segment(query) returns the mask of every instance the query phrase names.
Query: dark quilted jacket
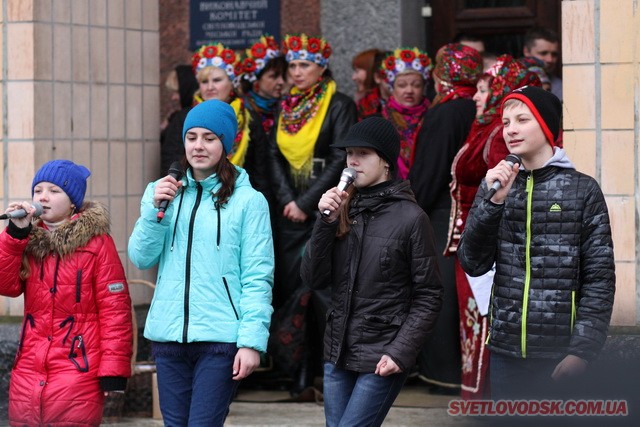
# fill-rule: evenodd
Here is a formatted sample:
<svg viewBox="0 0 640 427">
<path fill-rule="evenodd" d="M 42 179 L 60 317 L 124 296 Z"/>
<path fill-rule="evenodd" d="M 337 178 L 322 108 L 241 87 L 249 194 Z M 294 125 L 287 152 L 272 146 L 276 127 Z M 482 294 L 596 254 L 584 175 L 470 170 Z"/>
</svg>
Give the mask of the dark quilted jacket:
<svg viewBox="0 0 640 427">
<path fill-rule="evenodd" d="M 457 254 L 464 270 L 471 276 L 479 276 L 488 271 L 495 261 L 496 265 L 490 312 L 491 328 L 489 342 L 492 351 L 518 357 L 547 358 L 561 358 L 570 354 L 589 360 L 593 359 L 604 344 L 613 306 L 615 287 L 613 247 L 607 206 L 600 188 L 594 179 L 571 168 L 548 166 L 531 172 L 521 169 L 503 206 L 485 200 L 486 186 L 483 182 L 476 196 Z"/>
<path fill-rule="evenodd" d="M 317 219 L 302 265 L 302 278 L 307 285 L 315 289 L 331 286 L 332 303 L 328 313 L 324 342 L 324 359 L 341 367 L 358 372 L 373 372 L 383 354 L 389 355 L 404 372 L 413 367 L 418 353 L 428 335 L 435 325 L 441 306 L 443 290 L 438 267 L 432 229 L 427 215 L 416 203 L 408 181 L 401 181 L 369 194 L 357 194 L 352 201 L 350 210 L 351 230 L 344 239 L 336 239 L 337 222 L 328 224 L 321 219 Z"/>
</svg>

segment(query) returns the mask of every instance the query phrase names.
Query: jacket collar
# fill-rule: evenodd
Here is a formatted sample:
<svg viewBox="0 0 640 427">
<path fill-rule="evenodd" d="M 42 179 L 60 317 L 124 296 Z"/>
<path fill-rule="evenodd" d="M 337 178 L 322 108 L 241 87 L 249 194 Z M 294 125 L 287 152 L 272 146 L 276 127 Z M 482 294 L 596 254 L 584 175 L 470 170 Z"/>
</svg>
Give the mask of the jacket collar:
<svg viewBox="0 0 640 427">
<path fill-rule="evenodd" d="M 93 237 L 104 234 L 110 234 L 109 214 L 105 206 L 95 202 L 85 202 L 78 214 L 72 217 L 70 221 L 50 232 L 45 229 L 42 220 L 38 220 L 34 225 L 30 234 L 30 238 L 24 253 L 31 255 L 39 261 L 53 253 L 63 256 L 69 255 L 81 247 L 86 246 Z"/>
</svg>

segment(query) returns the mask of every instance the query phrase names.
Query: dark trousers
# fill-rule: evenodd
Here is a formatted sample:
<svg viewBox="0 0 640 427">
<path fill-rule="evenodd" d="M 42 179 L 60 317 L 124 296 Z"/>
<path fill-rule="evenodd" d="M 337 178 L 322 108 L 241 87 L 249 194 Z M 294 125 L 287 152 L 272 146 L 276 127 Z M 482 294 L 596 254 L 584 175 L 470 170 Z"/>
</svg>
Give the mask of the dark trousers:
<svg viewBox="0 0 640 427">
<path fill-rule="evenodd" d="M 191 427 L 218 426 L 222 427 L 228 414 L 230 405 L 239 382 L 232 379 L 232 374 L 234 355 L 202 354 L 197 356 L 172 356 L 160 355 L 156 356 L 156 362 L 158 377 L 158 385 L 160 406 L 165 426 L 170 427 L 187 426 Z"/>
</svg>

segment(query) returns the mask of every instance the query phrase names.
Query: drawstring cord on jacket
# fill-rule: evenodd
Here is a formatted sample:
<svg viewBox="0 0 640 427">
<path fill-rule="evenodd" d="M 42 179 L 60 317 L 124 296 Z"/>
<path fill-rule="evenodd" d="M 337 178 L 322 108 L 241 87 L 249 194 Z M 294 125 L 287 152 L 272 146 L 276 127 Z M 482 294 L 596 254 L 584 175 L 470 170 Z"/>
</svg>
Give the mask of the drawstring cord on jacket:
<svg viewBox="0 0 640 427">
<path fill-rule="evenodd" d="M 221 234 L 221 215 L 220 211 L 221 207 L 217 201 L 214 203 L 217 214 L 217 226 L 218 224 L 217 230 L 216 247 L 218 251 L 220 250 Z M 181 210 L 183 201 L 182 192 L 180 195 L 180 200 L 178 205 L 178 209 L 176 217 L 176 221 L 174 223 L 174 227 L 171 244 L 170 250 L 173 251 L 177 229 L 178 220 Z"/>
<path fill-rule="evenodd" d="M 170 249 L 170 251 L 173 251 L 174 247 L 175 240 L 177 228 L 178 220 L 180 213 L 183 201 L 182 192 L 180 194 L 180 199 L 178 207 L 177 215 L 176 216 L 176 220 L 174 223 L 174 227 L 171 244 Z"/>
</svg>

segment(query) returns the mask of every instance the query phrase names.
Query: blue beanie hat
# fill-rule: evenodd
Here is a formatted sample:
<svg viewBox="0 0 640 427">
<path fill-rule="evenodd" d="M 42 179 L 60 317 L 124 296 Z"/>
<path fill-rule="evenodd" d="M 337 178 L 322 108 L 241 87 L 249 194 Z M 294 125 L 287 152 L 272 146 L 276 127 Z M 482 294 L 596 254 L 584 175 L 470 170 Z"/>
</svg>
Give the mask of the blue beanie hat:
<svg viewBox="0 0 640 427">
<path fill-rule="evenodd" d="M 238 125 L 236 115 L 234 110 L 228 103 L 215 99 L 211 99 L 203 102 L 192 108 L 187 115 L 183 127 L 183 141 L 184 143 L 187 131 L 193 128 L 199 127 L 208 129 L 221 139 L 226 154 L 230 153 L 236 136 Z"/>
<path fill-rule="evenodd" d="M 34 187 L 41 182 L 48 182 L 56 185 L 62 189 L 67 195 L 78 211 L 81 207 L 85 196 L 86 188 L 86 180 L 92 174 L 87 168 L 81 165 L 77 165 L 71 161 L 58 159 L 47 162 L 37 171 L 32 182 L 32 198 L 34 193 Z"/>
</svg>

